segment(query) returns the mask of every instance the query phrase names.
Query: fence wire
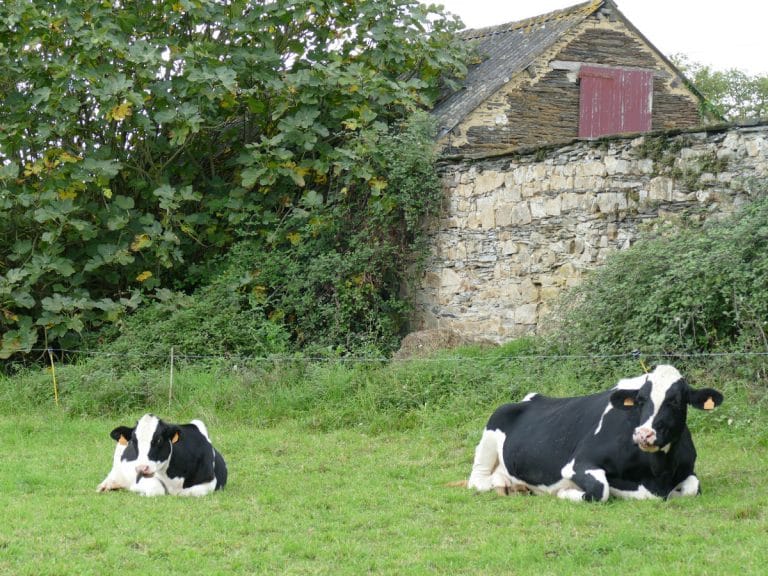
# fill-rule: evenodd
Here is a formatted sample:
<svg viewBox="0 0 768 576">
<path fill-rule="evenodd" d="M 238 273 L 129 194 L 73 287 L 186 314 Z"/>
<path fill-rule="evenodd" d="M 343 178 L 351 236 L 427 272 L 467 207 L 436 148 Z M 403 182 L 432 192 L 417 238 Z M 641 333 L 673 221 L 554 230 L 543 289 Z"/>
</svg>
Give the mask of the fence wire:
<svg viewBox="0 0 768 576">
<path fill-rule="evenodd" d="M 730 358 L 768 357 L 768 351 L 688 352 L 642 352 L 635 350 L 626 353 L 604 354 L 558 354 L 524 353 L 505 356 L 477 357 L 465 355 L 453 355 L 442 353 L 438 355 L 424 356 L 415 355 L 405 358 L 378 356 L 309 356 L 298 354 L 280 354 L 261 356 L 237 354 L 186 354 L 171 346 L 168 351 L 148 352 L 113 352 L 73 349 L 32 348 L 29 353 L 38 353 L 42 357 L 46 355 L 54 354 L 59 357 L 66 356 L 83 356 L 113 358 L 145 358 L 149 359 L 170 358 L 176 361 L 211 361 L 266 362 L 335 362 L 356 364 L 420 361 L 421 362 L 479 362 L 486 363 L 490 360 L 506 361 L 535 360 L 584 360 L 591 361 L 606 360 L 661 359 Z"/>
</svg>

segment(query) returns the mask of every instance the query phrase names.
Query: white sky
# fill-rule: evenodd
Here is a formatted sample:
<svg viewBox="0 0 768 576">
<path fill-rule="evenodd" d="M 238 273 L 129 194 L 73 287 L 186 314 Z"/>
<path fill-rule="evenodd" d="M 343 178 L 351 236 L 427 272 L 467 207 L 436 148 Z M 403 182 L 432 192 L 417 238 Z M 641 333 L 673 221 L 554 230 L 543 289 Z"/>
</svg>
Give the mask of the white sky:
<svg viewBox="0 0 768 576">
<path fill-rule="evenodd" d="M 736 68 L 751 74 L 768 75 L 768 0 L 730 0 L 726 2 L 711 0 L 614 0 L 620 10 L 651 43 L 667 56 L 679 53 L 685 54 L 690 60 L 704 64 L 718 70 Z M 458 15 L 468 28 L 485 27 L 523 19 L 580 3 L 580 0 L 432 0 L 437 4 L 442 4 L 447 12 Z"/>
</svg>

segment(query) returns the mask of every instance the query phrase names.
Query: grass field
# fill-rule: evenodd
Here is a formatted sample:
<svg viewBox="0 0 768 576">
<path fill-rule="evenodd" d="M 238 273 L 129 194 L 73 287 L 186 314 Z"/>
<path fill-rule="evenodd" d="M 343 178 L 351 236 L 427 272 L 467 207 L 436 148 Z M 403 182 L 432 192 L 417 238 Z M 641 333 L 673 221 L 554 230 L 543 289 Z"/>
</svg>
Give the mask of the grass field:
<svg viewBox="0 0 768 576">
<path fill-rule="evenodd" d="M 604 504 L 579 504 L 548 497 L 480 495 L 445 484 L 468 476 L 473 450 L 492 405 L 480 411 L 455 397 L 452 404 L 416 411 L 406 426 L 354 425 L 349 417 L 339 427 L 307 425 L 312 419 L 298 413 L 264 422 L 262 414 L 267 401 L 236 410 L 236 418 L 220 408 L 205 415 L 214 442 L 228 461 L 231 481 L 224 491 L 197 500 L 173 497 L 146 498 L 128 493 L 96 494 L 95 488 L 109 470 L 114 446 L 108 435 L 113 425 L 134 421 L 139 412 L 107 417 L 74 415 L 52 407 L 1 412 L 0 423 L 0 574 L 31 575 L 112 574 L 454 574 L 459 575 L 668 574 L 765 574 L 768 563 L 768 486 L 766 480 L 768 440 L 759 403 L 733 387 L 716 414 L 691 413 L 689 421 L 699 453 L 698 471 L 704 493 L 701 497 L 664 502 L 610 501 Z M 195 416 L 171 414 L 173 421 Z"/>
</svg>

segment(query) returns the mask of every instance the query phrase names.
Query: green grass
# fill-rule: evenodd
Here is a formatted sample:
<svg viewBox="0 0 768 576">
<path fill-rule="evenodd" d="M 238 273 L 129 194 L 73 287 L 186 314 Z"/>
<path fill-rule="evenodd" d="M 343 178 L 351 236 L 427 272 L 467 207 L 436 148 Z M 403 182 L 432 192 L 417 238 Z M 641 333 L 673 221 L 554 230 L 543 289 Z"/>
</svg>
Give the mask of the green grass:
<svg viewBox="0 0 768 576">
<path fill-rule="evenodd" d="M 766 446 L 747 437 L 717 431 L 698 433 L 699 468 L 704 494 L 698 498 L 663 503 L 615 501 L 596 505 L 570 503 L 547 497 L 479 495 L 444 484 L 467 476 L 479 428 L 468 426 L 460 430 L 422 430 L 373 435 L 349 429 L 308 434 L 302 426 L 288 425 L 256 430 L 242 423 L 220 425 L 211 433 L 230 463 L 230 484 L 225 491 L 201 499 L 145 498 L 129 493 L 98 494 L 93 490 L 110 468 L 113 444 L 107 435 L 113 421 L 68 418 L 49 414 L 0 418 L 0 505 L 5 519 L 0 529 L 0 573 L 21 575 L 149 573 L 182 574 L 574 574 L 588 572 L 592 574 L 763 574 L 768 558 L 768 495 L 765 484 Z"/>
<path fill-rule="evenodd" d="M 111 574 L 450 574 L 463 575 L 764 574 L 768 559 L 768 483 L 765 472 L 768 448 L 763 395 L 751 384 L 733 377 L 718 382 L 727 402 L 714 413 L 691 412 L 689 421 L 699 453 L 697 469 L 704 493 L 701 497 L 665 502 L 610 501 L 604 504 L 578 504 L 549 497 L 480 495 L 445 483 L 467 478 L 479 433 L 493 407 L 521 386 L 560 393 L 586 380 L 601 387 L 607 383 L 558 362 L 543 367 L 498 365 L 498 351 L 478 352 L 477 364 L 460 367 L 440 361 L 376 367 L 315 366 L 280 378 L 277 370 L 232 376 L 216 370 L 181 370 L 170 414 L 166 394 L 155 393 L 149 408 L 177 422 L 202 415 L 230 467 L 230 483 L 224 491 L 197 500 L 174 497 L 146 498 L 130 493 L 97 494 L 94 489 L 110 469 L 114 445 L 107 434 L 115 424 L 130 423 L 144 410 L 108 411 L 100 416 L 75 393 L 75 376 L 85 379 L 93 368 L 62 370 L 62 407 L 53 408 L 44 374 L 24 374 L 1 381 L 0 417 L 0 574 L 27 575 Z M 39 386 L 37 405 L 21 392 L 25 390 Z M 89 394 L 99 388 L 91 381 Z"/>
</svg>

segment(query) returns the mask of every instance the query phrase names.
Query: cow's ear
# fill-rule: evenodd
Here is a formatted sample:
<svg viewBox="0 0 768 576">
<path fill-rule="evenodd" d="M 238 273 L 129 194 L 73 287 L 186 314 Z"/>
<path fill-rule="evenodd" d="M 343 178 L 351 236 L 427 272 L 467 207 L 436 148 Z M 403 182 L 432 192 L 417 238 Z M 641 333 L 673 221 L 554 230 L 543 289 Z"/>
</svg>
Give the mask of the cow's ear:
<svg viewBox="0 0 768 576">
<path fill-rule="evenodd" d="M 691 389 L 688 395 L 688 404 L 695 408 L 708 411 L 713 409 L 721 404 L 724 399 L 723 395 L 718 391 L 711 388 L 705 388 L 697 390 Z"/>
<path fill-rule="evenodd" d="M 167 429 L 165 433 L 166 437 L 173 443 L 177 443 L 180 438 L 181 431 L 180 427 L 175 425 L 170 425 Z"/>
<path fill-rule="evenodd" d="M 614 408 L 624 410 L 628 410 L 635 406 L 638 393 L 638 390 L 630 390 L 620 389 L 613 392 L 610 398 L 611 403 Z"/>
<path fill-rule="evenodd" d="M 122 445 L 126 445 L 131 437 L 134 429 L 126 426 L 119 426 L 111 431 L 110 437 Z"/>
</svg>

